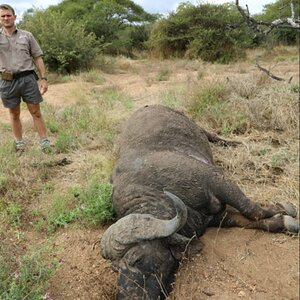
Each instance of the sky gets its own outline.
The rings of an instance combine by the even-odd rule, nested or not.
[[[176,0],[164,0],[160,1],[150,0],[132,0],[137,4],[143,7],[146,12],[153,13],[157,13],[166,14],[170,12],[175,11],[177,6],[181,2],[186,2],[188,1]],[[21,16],[27,9],[32,8],[46,8],[50,5],[55,5],[62,1],[60,0],[34,0],[30,1],[16,0],[12,1],[4,0],[3,2],[11,5],[15,9],[17,16]],[[262,10],[264,5],[267,4],[274,3],[276,0],[239,0],[240,6],[245,7],[247,3],[251,14],[260,13]],[[201,3],[207,3],[222,4],[230,1],[222,0],[202,0]],[[199,0],[190,0],[191,3],[195,4],[199,3]]]

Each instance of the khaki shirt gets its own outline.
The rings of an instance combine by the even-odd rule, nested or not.
[[[18,73],[21,72],[35,69],[33,58],[34,58],[44,55],[39,45],[33,36],[30,32],[24,30],[16,29],[10,37],[5,35],[2,28],[0,31],[0,69],[5,69],[14,73]]]

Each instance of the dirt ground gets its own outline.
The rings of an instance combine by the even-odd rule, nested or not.
[[[254,230],[210,228],[201,239],[205,246],[201,253],[183,260],[177,274],[173,292],[169,295],[168,299],[188,300],[209,299],[213,300],[242,299],[282,300],[286,299],[293,300],[299,299],[299,238],[281,234],[271,234]],[[88,229],[71,226],[57,231],[51,241],[51,245],[56,251],[59,262],[59,267],[55,275],[51,280],[47,291],[49,300],[82,300],[115,299],[117,288],[116,284],[117,274],[112,271],[108,262],[101,258],[99,251],[99,241],[106,227],[100,228]],[[111,86],[116,87],[123,93],[130,95],[134,100],[135,108],[158,102],[158,95],[163,92],[169,87],[183,85],[190,81],[196,81],[197,72],[185,68],[180,72],[176,70],[167,81],[150,80],[156,71],[148,65],[144,74],[125,71],[117,74],[105,74],[105,83],[99,89]],[[49,90],[45,97],[45,101],[58,107],[66,105],[73,101],[72,96],[68,94],[68,90],[74,87],[74,83],[50,85]],[[236,76],[236,66],[219,75],[217,69],[215,74],[210,73],[203,76],[208,80],[215,76]],[[31,120],[27,112],[23,109],[22,116],[25,126],[30,126]],[[285,77],[298,70],[297,63],[286,69]],[[1,106],[0,111],[0,120],[8,120],[7,112]],[[252,65],[243,65],[238,68],[247,68],[251,73],[260,72]],[[28,241],[39,238],[37,233],[27,232]],[[80,158],[80,153],[74,153],[70,160],[75,161]],[[65,169],[67,173],[69,168],[75,168],[70,165]],[[72,180],[73,169],[69,174]],[[265,193],[262,188],[258,193]]]

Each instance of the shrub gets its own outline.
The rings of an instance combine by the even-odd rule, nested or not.
[[[44,53],[44,60],[49,70],[64,73],[71,73],[81,69],[85,69],[90,67],[95,57],[100,51],[100,43],[96,41],[96,36],[92,33],[86,34],[83,23],[67,20],[62,13],[40,10],[36,10],[31,14],[25,14],[24,19],[20,25],[23,28],[33,33],[33,34],[40,44]]]
[[[219,5],[205,4],[200,4],[195,6],[190,3],[182,3],[178,8],[176,12],[169,15],[169,17],[161,20],[154,25],[147,44],[152,51],[154,55],[165,58],[172,57],[180,57],[185,56],[189,58],[200,58],[205,61],[211,62],[228,63],[241,57],[245,56],[244,49],[252,43],[251,36],[247,27],[241,24],[241,17],[234,6],[230,4]]]

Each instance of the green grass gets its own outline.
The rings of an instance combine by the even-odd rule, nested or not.
[[[86,144],[87,137],[96,137],[102,136],[104,140],[104,146],[113,140],[117,132],[117,125],[111,120],[110,120],[103,109],[103,106],[95,107],[72,105],[64,108],[60,113],[59,117],[54,117],[49,109],[50,118],[47,124],[53,134],[54,132],[56,136],[54,144],[57,153],[66,153],[79,148],[82,143]],[[105,103],[109,103],[109,106],[113,106],[115,102],[120,100],[119,94],[114,92],[108,95],[104,93]],[[130,102],[123,98],[125,106],[130,106]]]
[[[0,129],[5,131],[9,131],[10,132],[11,131],[11,127],[9,123],[4,123],[0,122]]]
[[[218,110],[220,105],[222,105],[222,102],[225,102],[228,97],[228,91],[225,85],[218,83],[210,83],[195,90],[189,104],[188,111],[195,117],[201,117],[202,114],[209,110]]]
[[[225,114],[222,119],[222,114],[218,114],[219,121],[221,124],[221,132],[223,135],[236,134],[243,134],[247,131],[249,122],[247,117],[243,112],[235,111],[231,111],[231,113],[229,113]]]
[[[117,71],[117,60],[116,58],[103,55],[100,55],[96,58],[95,63],[95,68],[99,69],[103,72],[109,74],[115,74]]]
[[[292,92],[297,93],[299,93],[299,84],[291,84],[290,88]]]
[[[133,102],[131,97],[127,95],[125,95],[119,92],[117,88],[113,87],[103,89],[100,93],[94,90],[91,92],[93,92],[93,96],[97,98],[100,103],[103,104],[106,109],[112,109],[118,104],[122,104],[126,109],[131,110],[133,106]]]
[[[31,213],[36,220],[33,224],[34,228],[39,231],[45,231],[49,233],[54,233],[57,228],[63,228],[76,221],[80,223],[91,225],[96,225],[103,224],[114,219],[115,213],[112,204],[112,187],[110,183],[106,182],[99,182],[97,178],[92,178],[82,187],[71,187],[68,192],[60,192],[56,191],[53,193],[50,189],[50,194],[42,196],[44,197],[51,198],[51,205],[43,211],[39,207]]]
[[[65,75],[54,73],[50,73],[48,76],[48,80],[50,84],[55,84],[71,82],[73,80],[73,76],[69,75]]]
[[[14,140],[10,139],[12,140],[7,139],[9,140],[0,144],[0,176],[9,177],[7,178],[11,177],[8,175],[15,173],[19,166],[19,165],[16,152],[14,150],[14,145],[12,141]]]
[[[0,193],[5,191],[9,186],[9,179],[7,175],[3,174],[0,173]]]
[[[169,91],[168,91],[164,94],[163,94],[161,102],[162,105],[175,109],[180,105],[181,101],[181,100],[178,96],[176,92],[177,91],[171,90]]]
[[[0,300],[19,300],[23,299],[38,300],[42,300],[45,293],[45,289],[47,288],[47,282],[54,272],[57,266],[56,259],[49,263],[45,258],[46,254],[50,251],[45,246],[39,249],[35,249],[30,253],[21,257],[17,262],[12,263],[4,258],[4,256],[0,254]]]
[[[230,99],[232,94],[235,90],[221,82],[215,82],[213,81],[198,87],[196,87],[191,91],[191,95],[187,104],[187,109],[194,119],[203,123],[205,123],[215,128],[223,135],[238,134],[243,134],[249,130],[250,126],[250,120],[242,105],[238,102],[234,102]]]
[[[42,197],[51,199],[51,204],[44,211],[39,207],[32,211],[32,214],[36,221],[32,223],[34,228],[40,231],[45,231],[49,233],[53,233],[57,228],[61,227],[65,227],[76,219],[78,214],[78,207],[76,207],[76,203],[72,195],[62,192],[56,191]]]
[[[96,225],[102,224],[112,220],[115,218],[115,212],[112,205],[112,185],[107,182],[100,183],[97,179],[93,179],[82,189],[76,191],[80,205],[81,210],[80,215],[81,220],[89,224]]]
[[[59,132],[56,138],[55,144],[55,148],[57,153],[68,153],[70,150],[75,149],[77,148],[78,144],[78,142],[77,137],[75,132],[70,130],[71,129],[64,129],[60,131]]]
[[[275,168],[277,167],[281,167],[284,168],[288,163],[295,162],[299,161],[299,158],[297,154],[293,153],[291,153],[289,149],[285,147],[272,155],[271,160],[271,166]]]
[[[22,209],[19,203],[9,202],[5,210],[6,216],[8,221],[13,227],[17,227],[20,225],[22,214]]]
[[[156,77],[157,81],[165,81],[169,80],[171,73],[169,69],[163,68],[159,70],[157,75]]]
[[[105,81],[105,80],[100,71],[95,69],[93,69],[86,72],[80,73],[79,75],[82,81],[83,80],[85,82],[93,83],[98,85],[102,85]]]

